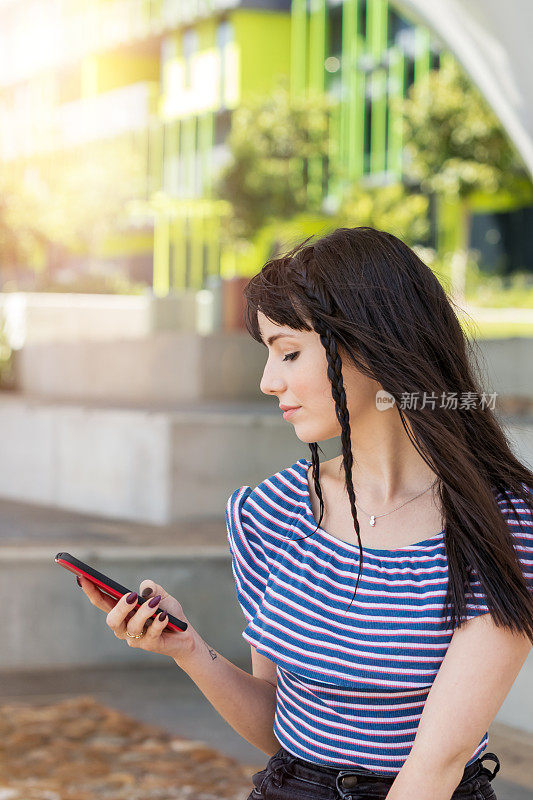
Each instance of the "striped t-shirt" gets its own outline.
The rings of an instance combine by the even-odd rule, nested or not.
[[[232,493],[226,507],[228,538],[238,601],[248,623],[241,636],[277,665],[276,711],[273,732],[284,749],[309,762],[337,767],[358,765],[384,775],[397,775],[411,750],[426,698],[454,633],[445,627],[444,601],[449,577],[443,531],[412,545],[394,550],[363,548],[364,558],[357,592],[351,605],[359,564],[359,549],[354,529],[354,544],[340,540],[315,524],[306,473],[312,462],[303,458],[261,482],[254,490],[244,485]],[[522,525],[507,517],[529,589],[533,591],[533,518],[525,503],[509,494],[496,496],[502,512],[511,511],[510,502],[518,509]],[[484,602],[482,587],[477,579],[472,582],[474,594],[468,594],[468,619],[490,611]],[[467,763],[472,763],[485,750],[489,737],[486,732]]]

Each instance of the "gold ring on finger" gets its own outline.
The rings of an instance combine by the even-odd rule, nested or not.
[[[143,637],[145,635],[145,631],[143,631],[139,634],[135,635],[130,633],[126,630],[126,636],[130,638],[135,639]]]

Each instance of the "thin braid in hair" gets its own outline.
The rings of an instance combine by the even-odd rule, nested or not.
[[[317,525],[317,529],[320,526],[324,512],[324,504],[319,479],[319,474],[320,464],[318,452],[318,445],[316,441],[309,444],[311,452],[312,472],[315,490],[319,499],[320,511],[319,521]],[[304,539],[308,537],[300,537]],[[314,532],[316,532],[316,528]]]
[[[337,417],[341,425],[341,437],[344,473],[345,473],[345,486],[348,493],[353,521],[358,540],[360,555],[359,571],[354,592],[350,604],[352,603],[356,593],[360,577],[363,557],[362,546],[360,536],[360,527],[357,515],[352,477],[353,456],[351,446],[351,440],[348,409],[342,375],[342,361],[337,349],[336,340],[328,328],[320,323],[314,328],[320,336],[321,341],[325,349],[328,363],[328,368],[327,372],[330,379]]]
[[[342,375],[342,360],[337,348],[337,342],[331,330],[317,315],[313,315],[311,320],[325,350],[328,366],[327,373],[330,381],[336,414],[341,426],[341,437],[345,485],[349,496],[351,512],[358,541],[360,554],[358,575],[350,606],[355,596],[361,573],[363,554],[360,536],[360,529],[355,502],[355,495],[352,478],[353,456],[351,446],[351,439],[348,408]],[[319,313],[326,315],[333,315],[334,308],[331,299],[323,294],[310,278],[307,267],[314,257],[314,244],[304,249],[298,260],[305,266],[304,270],[297,270],[302,282],[302,287],[313,306],[318,306]],[[317,529],[323,517],[324,504],[319,479],[318,443],[310,443],[314,486],[320,503],[320,518]]]

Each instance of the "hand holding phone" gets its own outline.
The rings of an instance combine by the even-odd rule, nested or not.
[[[178,663],[192,652],[194,646],[196,633],[186,618],[181,605],[177,599],[167,594],[163,587],[148,579],[141,582],[138,595],[68,553],[58,553],[55,557],[56,562],[77,575],[79,584],[91,603],[107,614],[106,622],[117,637],[126,641],[128,645],[171,657]],[[167,614],[164,618],[160,618],[162,612]]]

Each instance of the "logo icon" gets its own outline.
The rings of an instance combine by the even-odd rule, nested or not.
[[[383,411],[387,410],[395,405],[395,398],[388,392],[384,390],[379,390],[376,394],[376,406],[377,410]]]

